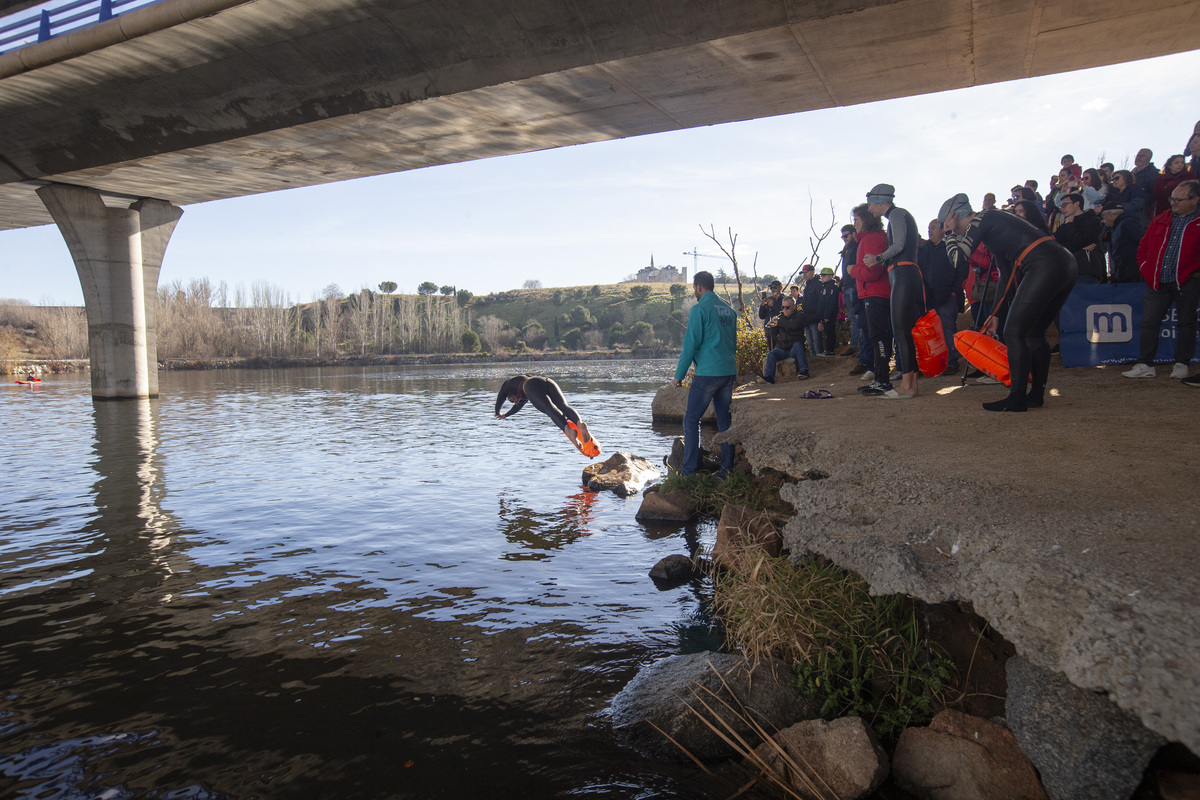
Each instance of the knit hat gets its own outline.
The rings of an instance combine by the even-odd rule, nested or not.
[[[891,203],[895,196],[895,190],[893,186],[888,184],[880,183],[875,186],[867,193],[866,198],[869,203]]]
[[[944,226],[946,218],[952,213],[956,213],[960,218],[974,214],[969,198],[965,193],[958,193],[943,203],[937,217],[939,225]]]
[[[821,269],[820,274],[823,275],[834,275],[835,273],[834,269],[827,267]]]

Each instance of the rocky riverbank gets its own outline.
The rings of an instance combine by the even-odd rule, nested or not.
[[[903,593],[931,603],[967,603],[1016,648],[1022,669],[1008,675],[1010,701],[1038,707],[1076,747],[1029,754],[1044,772],[1058,772],[1096,737],[1142,736],[1142,753],[1172,741],[1200,753],[1200,643],[1195,635],[1200,614],[1198,560],[1195,440],[1200,432],[1195,390],[1166,379],[1134,381],[1119,376],[1120,369],[1053,370],[1046,407],[1018,415],[983,413],[979,403],[1002,396],[1003,386],[961,386],[959,378],[921,380],[922,397],[907,402],[862,398],[845,359],[814,359],[812,380],[741,386],[735,394],[732,428],[723,437],[741,446],[755,470],[776,470],[796,479],[782,494],[797,510],[784,529],[784,544],[793,554],[815,552],[865,577],[876,594]],[[1105,701],[1097,716],[1080,716],[1090,696]],[[832,391],[833,399],[809,400],[801,396],[813,388]]]

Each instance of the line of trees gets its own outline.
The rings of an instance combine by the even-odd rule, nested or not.
[[[225,284],[215,286],[205,278],[183,284],[177,281],[159,289],[157,315],[159,358],[267,357],[331,357],[339,355],[458,352],[463,332],[470,328],[470,311],[461,307],[454,294],[388,295],[364,289],[344,297],[335,283],[328,286],[315,301],[295,305],[284,291],[264,282],[255,282],[248,294],[239,286],[230,304]]]
[[[671,286],[671,311],[661,310],[648,322],[645,306],[652,287],[640,284],[603,297],[602,287],[546,290],[544,297],[530,295],[527,290],[476,298],[470,291],[447,285],[413,295],[394,295],[395,282],[383,281],[376,293],[365,288],[348,296],[332,283],[309,303],[295,303],[283,289],[262,280],[233,290],[204,278],[159,286],[154,312],[158,359],[271,358],[329,358],[345,355],[509,351],[627,347],[659,348],[680,343],[689,303],[684,285]],[[79,359],[88,357],[87,320],[82,307],[33,306],[23,301],[0,300],[0,361],[29,356],[50,360]],[[518,318],[506,309],[509,301],[522,309]],[[547,308],[562,309],[557,313],[544,313]],[[595,314],[584,302],[595,305]]]

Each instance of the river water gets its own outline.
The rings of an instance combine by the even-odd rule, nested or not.
[[[704,797],[709,790],[693,768],[646,761],[614,744],[606,706],[640,666],[667,655],[715,647],[697,584],[659,591],[646,575],[657,559],[711,543],[712,526],[648,529],[633,519],[639,501],[581,490],[583,459],[531,405],[508,421],[491,418],[496,388],[518,368],[502,365],[163,373],[158,400],[92,403],[86,376],[51,377],[37,390],[8,384],[0,399],[0,798],[411,798]],[[557,381],[603,445],[660,460],[678,429],[651,426],[650,402],[674,365],[664,361],[530,364]]]

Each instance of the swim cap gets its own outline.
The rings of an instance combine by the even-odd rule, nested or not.
[[[944,202],[939,211],[938,216],[938,223],[943,226],[950,213],[956,213],[960,218],[974,214],[969,198],[965,193],[959,193]]]
[[[869,203],[891,203],[895,195],[895,191],[892,185],[882,183],[876,185],[867,193],[866,198]]]

